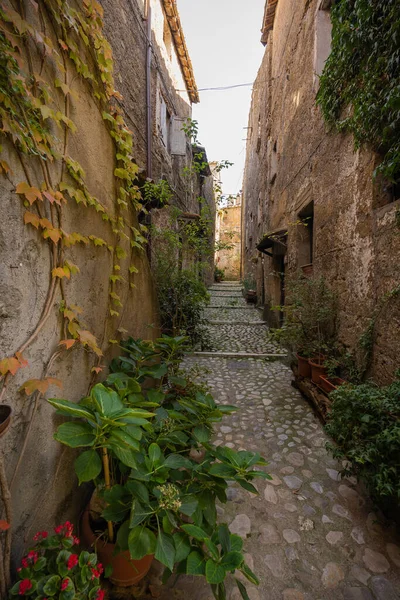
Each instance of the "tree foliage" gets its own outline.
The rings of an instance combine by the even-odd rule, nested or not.
[[[321,79],[317,101],[321,106],[325,119],[339,130],[353,132],[356,148],[366,143],[382,155],[383,159],[376,172],[393,182],[398,180],[400,175],[400,13],[398,0],[338,0],[332,8],[331,17],[333,26],[332,45],[332,52],[326,63]]]

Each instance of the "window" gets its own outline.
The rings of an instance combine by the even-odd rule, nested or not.
[[[332,25],[330,15],[330,8],[332,4],[332,0],[321,0],[316,13],[315,24],[314,58],[314,86],[319,87],[319,78],[322,74],[325,63],[329,56],[331,51]]]
[[[160,92],[159,101],[159,125],[160,135],[164,145],[169,152],[170,149],[170,137],[171,119],[171,115],[169,111],[165,100],[162,94]]]

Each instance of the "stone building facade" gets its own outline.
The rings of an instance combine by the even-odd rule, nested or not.
[[[225,206],[220,206],[216,215],[216,237],[217,249],[215,255],[215,263],[218,268],[224,270],[224,278],[227,280],[240,280],[241,276],[241,193],[234,197],[230,197]]]
[[[159,334],[157,302],[148,253],[131,243],[148,216],[129,205],[124,213],[124,231],[117,241],[111,222],[121,216],[116,175],[116,150],[107,121],[88,81],[76,75],[72,62],[66,61],[66,70],[57,72],[58,62],[48,66],[32,45],[32,65],[53,90],[52,106],[64,106],[65,100],[60,88],[54,90],[54,79],[66,77],[69,83],[68,114],[74,128],[64,140],[58,128],[56,139],[56,158],[48,167],[56,190],[62,176],[69,186],[77,185],[61,161],[66,154],[81,167],[86,187],[109,215],[109,220],[103,218],[103,213],[68,196],[60,217],[54,217],[65,235],[76,231],[81,237],[79,243],[64,247],[59,240],[43,239],[41,229],[23,221],[27,209],[50,219],[50,207],[31,205],[16,193],[16,186],[28,177],[31,185],[43,190],[43,175],[38,163],[24,164],[1,122],[1,158],[11,170],[0,176],[0,198],[5,217],[0,222],[0,361],[12,357],[21,349],[25,363],[14,376],[0,368],[0,403],[11,405],[13,413],[10,429],[1,439],[0,456],[4,458],[7,478],[11,489],[13,517],[13,558],[18,559],[36,531],[50,528],[67,517],[77,523],[89,489],[78,488],[73,465],[77,451],[62,448],[52,437],[60,420],[41,394],[35,393],[28,397],[22,387],[25,381],[50,377],[62,384],[62,390],[52,384],[44,395],[77,401],[86,394],[94,382],[104,379],[108,362],[120,350],[116,341],[127,334],[144,339],[155,339]],[[189,139],[182,130],[183,121],[191,116],[191,105],[199,99],[175,1],[171,0],[152,0],[147,6],[140,0],[103,0],[105,33],[113,51],[116,95],[114,100],[133,135],[133,159],[139,167],[139,186],[149,177],[156,181],[167,179],[174,193],[172,201],[184,213],[199,213],[199,196],[204,195],[212,208],[214,200],[211,175],[207,172],[195,173],[185,180],[184,169],[193,163],[193,150]],[[36,3],[24,3],[25,18],[34,31],[45,33],[56,48],[57,39],[44,3],[39,1],[40,12],[35,9]],[[82,343],[75,343],[68,332],[69,324],[64,311],[72,305],[82,328],[96,340],[103,356],[97,356]],[[60,282],[53,274],[57,252],[65,255],[81,271]],[[73,347],[59,345],[66,336]],[[21,59],[26,70],[28,63],[24,54]],[[2,27],[12,30],[12,25],[1,22]],[[12,10],[12,3],[6,1],[3,6]],[[147,45],[147,30],[151,37],[151,44]],[[111,290],[118,305],[110,300]]]
[[[134,158],[141,169],[140,174],[142,181],[149,179],[157,183],[161,180],[167,180],[173,194],[172,205],[187,215],[200,215],[199,198],[203,198],[214,218],[215,204],[210,171],[189,173],[200,150],[194,147],[182,127],[192,115],[192,103],[199,103],[199,96],[177,6],[176,0],[100,0],[104,10],[106,34],[112,46],[116,68],[116,80],[123,97],[122,106],[135,136]],[[171,227],[168,211],[155,208],[143,219],[146,224],[161,227]],[[212,268],[212,256],[205,274],[205,282],[210,283]],[[178,220],[173,226],[179,231]],[[159,250],[153,247],[153,257]],[[204,157],[207,161],[206,151],[202,149]],[[210,229],[215,230],[212,222]]]
[[[380,158],[367,148],[355,151],[352,136],[328,131],[316,101],[319,79],[325,62],[330,52],[331,30],[329,0],[310,0],[304,3],[287,0],[267,0],[262,31],[262,41],[266,47],[262,63],[254,84],[249,122],[249,133],[243,191],[243,219],[244,223],[242,265],[245,277],[251,275],[257,280],[258,295],[268,321],[273,325],[277,324],[277,314],[269,308],[285,302],[285,280],[298,270],[325,276],[328,284],[337,292],[339,304],[339,339],[350,349],[356,350],[360,336],[366,329],[377,305],[399,282],[400,235],[395,216],[400,204],[389,188],[373,179],[373,172]],[[369,375],[381,383],[390,381],[399,365],[400,341],[400,313],[398,297],[385,303],[376,321],[374,351]]]

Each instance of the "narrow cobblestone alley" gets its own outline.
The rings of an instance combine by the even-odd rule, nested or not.
[[[239,411],[227,418],[217,431],[217,444],[224,444],[232,448],[259,451],[269,462],[267,469],[273,478],[270,482],[257,482],[259,495],[255,496],[236,486],[229,489],[230,505],[219,508],[220,521],[229,523],[232,532],[239,534],[244,539],[248,562],[260,579],[260,587],[247,585],[250,600],[398,600],[400,587],[400,546],[393,527],[379,518],[366,494],[352,478],[342,480],[338,472],[341,467],[324,448],[328,439],[320,422],[299,392],[291,386],[292,372],[278,357],[267,358],[266,354],[276,355],[277,349],[266,341],[267,330],[256,308],[246,305],[241,295],[239,284],[223,283],[212,286],[210,307],[206,309],[214,352],[197,353],[186,358],[186,368],[195,365],[204,368],[204,376],[217,402],[238,405]],[[191,578],[180,578],[173,589],[163,590],[162,599],[188,597],[192,600],[211,600],[212,596],[207,585]],[[228,592],[228,600],[240,600],[239,591],[235,588]],[[234,356],[234,352],[249,353],[250,357]]]

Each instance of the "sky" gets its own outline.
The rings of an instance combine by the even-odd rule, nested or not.
[[[262,59],[264,48],[260,41],[262,22],[265,0],[177,0],[181,20],[198,88],[205,88],[227,86],[253,82],[255,78]],[[245,157],[248,117],[251,100],[251,86],[221,91],[200,91],[200,103],[193,105],[193,119],[197,120],[199,125],[199,140],[206,148],[208,161],[230,160],[235,165],[222,172],[223,190],[225,194],[235,194],[241,189]]]

